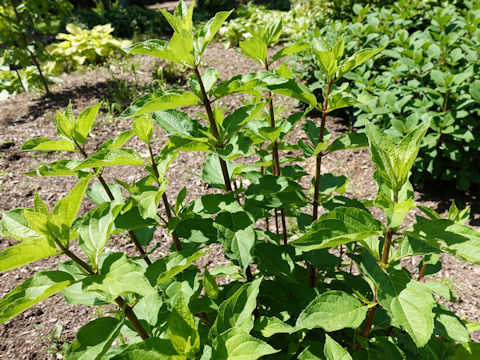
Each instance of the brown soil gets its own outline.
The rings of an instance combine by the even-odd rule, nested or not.
[[[48,117],[54,115],[55,109],[64,109],[70,99],[77,114],[86,107],[95,103],[106,95],[112,80],[124,80],[145,84],[151,81],[153,70],[159,64],[145,56],[120,62],[112,66],[93,69],[83,73],[66,74],[62,76],[63,83],[52,87],[53,96],[49,99],[34,93],[20,94],[0,104],[0,209],[7,210],[19,207],[32,207],[35,188],[50,208],[68,192],[74,182],[72,178],[50,178],[26,177],[21,173],[68,155],[44,154],[18,151],[25,140],[39,136],[56,137],[55,127]],[[67,306],[59,294],[31,308],[17,317],[0,326],[0,359],[51,359],[62,358],[58,351],[64,342],[72,342],[78,329],[86,323],[92,315],[100,313],[105,310],[76,306]],[[459,315],[480,322],[480,267],[461,262],[445,254],[442,258],[443,268],[435,277],[449,280],[455,288],[458,300],[447,305]],[[368,149],[331,154],[324,161],[322,171],[349,176],[350,186],[347,194],[354,197],[373,199],[377,191],[372,178],[373,168],[370,163]],[[168,175],[170,179],[168,191],[172,199],[184,186],[188,187],[187,202],[213,190],[208,188],[200,181],[202,158],[199,154],[183,152],[169,169]],[[218,44],[211,47],[204,56],[204,64],[218,69],[223,80],[235,74],[260,70],[255,64],[231,49],[226,50]],[[441,212],[447,209],[453,197],[472,207],[471,225],[480,225],[480,213],[477,197],[454,193],[449,189],[438,188],[426,193],[415,193],[417,204],[429,206]],[[0,297],[39,270],[54,268],[57,259],[49,258],[0,275]],[[131,127],[130,120],[115,121],[104,112],[86,150],[91,153],[101,143],[116,134]],[[104,175],[108,180],[114,177],[127,181],[143,177],[139,168],[123,168],[106,169]],[[169,251],[171,240],[163,230],[158,230],[153,243],[161,243],[155,254],[161,256]],[[217,246],[202,259],[201,265],[217,265],[225,261],[221,249]],[[133,246],[123,237],[118,237],[108,244],[109,250],[121,250],[133,254]],[[340,119],[327,118],[328,128],[335,137],[347,129]],[[148,151],[139,140],[131,140],[128,145],[146,156]],[[221,99],[228,112],[238,104],[237,98]],[[159,149],[166,139],[166,134],[158,128],[155,149]],[[308,173],[313,174],[315,165],[312,158],[302,165]],[[12,245],[14,241],[0,237],[0,251]],[[413,259],[407,266],[413,272],[417,272],[418,259]],[[57,326],[63,326],[63,331],[58,339],[51,335]],[[294,110],[295,105],[290,100],[277,98],[276,104],[283,102]],[[290,139],[295,140],[303,136],[299,126]],[[135,75],[130,69],[133,62],[142,72]],[[407,218],[407,224],[414,223],[415,213],[411,212]],[[301,183],[308,189],[310,178]],[[85,201],[83,212],[92,205]],[[187,109],[193,115],[199,109]],[[480,336],[474,336],[475,340],[479,342]]]

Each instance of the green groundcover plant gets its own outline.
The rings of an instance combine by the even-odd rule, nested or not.
[[[325,128],[327,112],[362,102],[368,95],[356,96],[335,88],[335,83],[348,72],[381,53],[381,49],[365,49],[345,58],[343,38],[332,46],[317,40],[311,44],[293,44],[269,55],[269,46],[281,36],[282,22],[261,24],[241,46],[241,51],[264,66],[261,72],[239,75],[220,83],[216,69],[198,69],[205,49],[230,13],[221,11],[193,34],[192,30],[192,9],[180,2],[174,14],[163,12],[174,31],[171,41],[151,40],[130,46],[129,53],[155,56],[187,67],[191,73],[188,90],[157,91],[140,97],[121,116],[133,119],[132,128],[105,142],[93,153],[87,155],[85,146],[101,104],[90,106],[75,118],[70,107],[53,117],[60,140],[33,138],[22,145],[24,151],[58,151],[75,153],[81,156],[52,162],[26,174],[32,176],[70,176],[78,180],[72,190],[50,210],[35,192],[33,208],[4,211],[0,223],[2,234],[19,242],[0,252],[0,271],[5,272],[47,257],[67,255],[68,261],[60,261],[54,270],[38,272],[0,299],[0,322],[5,322],[59,291],[68,304],[98,305],[115,304],[118,310],[83,325],[66,354],[66,359],[405,359],[476,359],[480,350],[469,335],[479,324],[462,320],[435,299],[451,299],[450,289],[440,282],[419,280],[438,271],[440,253],[448,253],[467,262],[480,264],[480,233],[465,224],[470,210],[459,210],[453,203],[445,219],[429,208],[417,207],[423,212],[412,226],[403,226],[405,215],[416,206],[408,175],[430,123],[424,122],[405,135],[397,145],[389,134],[367,121],[365,134],[347,133],[333,140]],[[329,153],[369,145],[379,194],[371,201],[345,197],[346,178],[321,172],[321,159]],[[168,168],[180,150],[206,153],[201,180],[219,190],[186,203],[187,188],[173,195],[167,189]],[[285,55],[311,51],[327,85],[320,103],[305,86],[296,82],[283,60]],[[145,177],[130,184],[117,178],[108,183],[101,173],[105,167],[127,165],[145,168]],[[213,244],[220,243],[230,264],[202,270],[195,263]],[[173,240],[170,254],[160,258],[153,257],[152,238],[156,227],[165,227]],[[137,257],[105,250],[111,235],[126,232],[137,250]],[[282,119],[273,101],[279,96],[289,96],[306,104],[307,110]],[[317,163],[312,195],[298,181],[308,174],[296,163],[314,155]],[[241,93],[250,95],[249,100],[230,113],[224,113],[216,103],[220,98]],[[161,126],[170,136],[162,150],[153,147],[154,126]],[[419,275],[413,277],[400,260],[422,255]],[[149,155],[146,159],[126,145],[134,135],[144,143]],[[291,144],[285,139],[296,126],[302,126],[306,140]],[[177,108],[197,105],[204,109],[197,120]],[[320,125],[304,118],[310,108],[322,113]],[[77,214],[86,196],[96,205],[84,215]],[[377,208],[385,215],[381,222],[369,210]],[[280,156],[284,150],[296,150],[297,156]],[[219,286],[216,277],[228,277],[228,282]],[[255,157],[255,165],[236,159]]]

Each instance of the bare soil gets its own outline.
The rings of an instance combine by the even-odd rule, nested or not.
[[[70,154],[33,153],[18,151],[26,139],[41,136],[56,138],[55,128],[48,116],[53,116],[57,109],[64,109],[70,100],[76,113],[104,98],[111,90],[112,83],[125,81],[146,84],[152,80],[153,70],[160,64],[146,57],[137,57],[105,67],[97,68],[81,73],[63,74],[62,79],[63,83],[52,87],[53,94],[50,98],[34,93],[23,93],[0,103],[0,207],[2,211],[20,207],[32,207],[35,188],[50,208],[70,190],[75,180],[69,177],[58,178],[25,177],[22,173]],[[94,316],[98,316],[109,308],[88,308],[80,305],[67,307],[61,295],[57,294],[0,326],[0,359],[62,359],[61,351],[62,345],[74,341],[76,331]],[[446,304],[460,316],[475,321],[480,321],[480,267],[461,262],[448,255],[442,255],[443,268],[435,277],[449,281],[454,287],[457,300]],[[374,170],[369,160],[369,150],[364,149],[347,152],[334,153],[324,159],[322,171],[348,176],[350,183],[347,195],[359,198],[374,199],[377,190],[371,176]],[[200,182],[203,156],[183,151],[169,170],[168,194],[173,198],[186,185],[188,189],[187,202],[213,190]],[[425,192],[415,192],[415,199],[418,204],[428,206],[440,212],[446,211],[453,197],[465,205],[473,206],[470,224],[477,227],[480,223],[480,212],[478,194],[460,194],[449,188],[437,187]],[[217,68],[224,80],[236,74],[260,70],[256,64],[230,49],[226,50],[219,44],[210,47],[204,58],[204,65]],[[87,146],[87,152],[91,153],[104,141],[131,127],[130,120],[115,120],[104,111]],[[0,275],[0,296],[4,295],[38,270],[55,268],[56,259],[49,258]],[[122,167],[105,170],[104,175],[107,179],[118,178],[128,182],[144,176],[138,168]],[[163,230],[158,230],[151,245],[160,244],[154,255],[161,256],[169,251],[171,240]],[[226,262],[221,249],[217,246],[201,259],[201,266],[212,266]],[[133,246],[126,238],[119,236],[108,244],[108,250],[120,250],[133,254]],[[334,137],[346,130],[346,126],[339,118],[327,118],[327,127]],[[147,157],[147,148],[138,140],[132,139],[127,145]],[[155,149],[159,150],[166,140],[166,133],[157,128]],[[222,99],[227,113],[239,104],[239,98]],[[311,158],[301,165],[310,174],[314,173],[315,161]],[[15,241],[0,237],[0,250],[14,245]],[[304,136],[299,126],[289,139],[295,142]],[[294,102],[278,97],[276,104],[283,103],[296,111]],[[420,259],[413,259],[407,266],[414,273],[418,273],[417,265]],[[415,215],[413,211],[407,216],[406,225],[414,223]],[[85,211],[93,205],[86,200],[81,211]],[[60,337],[52,335],[60,325],[62,329]],[[308,190],[311,176],[301,184]],[[188,112],[193,115],[200,109],[190,108]],[[480,335],[474,334],[474,340],[479,341]],[[320,121],[313,116],[312,121]]]

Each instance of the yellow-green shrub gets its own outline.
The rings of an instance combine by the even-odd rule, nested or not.
[[[117,52],[124,53],[122,48],[130,45],[130,41],[118,39],[114,38],[111,34],[114,30],[110,24],[96,26],[91,30],[82,29],[73,23],[66,26],[68,33],[61,33],[57,35],[57,39],[63,41],[49,45],[47,48],[48,53],[53,56],[53,60],[47,63],[46,67],[47,71],[54,73],[58,73],[63,70],[73,70],[84,64],[94,64],[102,62],[111,57]]]

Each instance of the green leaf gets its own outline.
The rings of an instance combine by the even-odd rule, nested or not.
[[[55,243],[49,237],[48,239],[44,238],[32,239],[7,248],[0,252],[0,273],[4,271],[16,268],[44,258],[60,255],[60,251],[56,249]],[[34,215],[43,215],[39,213],[33,213]]]
[[[266,104],[265,101],[257,104],[251,104],[241,107],[237,109],[231,114],[225,117],[222,125],[224,130],[224,136],[228,139],[232,137],[247,123],[251,120],[259,117],[262,113],[262,111]]]
[[[378,174],[380,175],[387,186],[395,192],[399,192],[408,179],[409,173],[420,147],[421,142],[425,134],[429,127],[429,121],[423,123],[404,137],[396,147],[393,139],[386,133],[367,121],[366,124],[366,133],[369,140],[372,159],[377,169]]]
[[[206,267],[205,267],[203,279],[203,287],[207,296],[212,299],[217,299],[220,293],[218,286],[215,280]]]
[[[2,217],[0,220],[0,225],[1,235],[5,237],[17,240],[23,242],[23,241],[34,240],[42,239],[43,237],[33,230],[30,227],[26,218],[24,214],[24,209],[19,208],[6,211],[2,213]]]
[[[327,334],[325,334],[325,339],[326,337],[324,348],[324,354],[327,360],[352,360],[352,358],[348,351],[339,344],[334,340]]]
[[[469,90],[470,93],[472,97],[476,102],[480,104],[480,81],[476,81],[470,85]]]
[[[283,333],[289,334],[294,332],[295,328],[287,324],[276,317],[269,317],[263,316],[256,320],[254,326],[254,330],[260,332],[262,336],[267,338],[272,336],[276,334]]]
[[[113,139],[109,139],[98,148],[97,151],[108,149],[120,148],[121,147],[130,140],[130,138],[134,135],[134,131],[132,130],[129,130],[122,132]]]
[[[154,262],[148,269],[145,275],[146,275],[152,285],[160,285],[177,275],[186,269],[202,256],[210,250],[203,248],[196,251],[190,250],[186,251],[176,252]]]
[[[91,106],[82,111],[75,122],[74,129],[74,137],[76,141],[83,145],[92,128],[94,121],[98,114],[99,109],[102,104],[101,102]]]
[[[95,272],[97,269],[99,258],[110,236],[114,222],[124,203],[120,200],[109,203],[105,203],[91,210],[84,218],[78,229],[79,241],[79,245],[87,256]]]
[[[220,305],[215,323],[210,330],[209,337],[214,338],[230,329],[234,328],[237,330],[241,330],[246,333],[250,332],[254,325],[253,312],[256,306],[256,299],[258,295],[260,286],[262,279],[260,278],[251,282],[244,284],[229,298]]]
[[[432,311],[435,301],[429,289],[421,283],[410,278],[410,275],[403,270],[396,270],[389,267],[387,275],[383,271],[372,258],[372,260],[367,271],[379,285],[379,290],[377,293],[377,298],[380,304],[388,310],[394,320],[410,335],[417,346],[420,347],[424,346],[430,339],[434,328]]]
[[[367,136],[363,133],[358,133],[350,132],[340,136],[331,143],[322,153],[325,154],[331,153],[335,151],[349,149],[363,148],[368,146],[368,140]]]
[[[315,298],[302,312],[297,319],[296,326],[297,329],[304,329],[323,328],[326,332],[331,332],[346,328],[358,328],[365,319],[367,311],[367,307],[362,305],[360,301],[351,295],[341,291],[332,290],[324,293]]]
[[[143,116],[135,117],[132,127],[137,137],[144,142],[144,143],[149,144],[154,132],[152,120],[151,116],[147,116]]]
[[[197,96],[190,92],[183,92],[177,91],[175,92],[167,93],[162,96],[153,99],[145,102],[134,114],[134,116],[138,116],[143,114],[172,109],[180,107],[193,105],[197,105],[199,100]]]
[[[110,317],[101,317],[90,322],[82,327],[78,332],[75,342],[71,345],[66,354],[66,358],[70,360],[76,360],[99,359],[109,350],[113,342],[118,335],[124,323],[123,321]]]
[[[227,257],[235,262],[236,262],[244,271],[251,262],[253,258],[256,235],[254,228],[254,222],[247,212],[242,211],[232,213],[228,212],[224,212],[218,215],[214,224],[218,231],[219,240],[223,245]]]
[[[337,70],[338,66],[337,60],[332,52],[327,50],[328,51],[319,50],[314,47],[313,49],[313,55],[315,62],[327,77],[327,79],[332,78],[335,74]]]
[[[221,11],[216,13],[214,17],[209,20],[201,29],[199,29],[195,35],[194,41],[194,45],[196,50],[197,55],[201,57],[205,50],[208,45],[221,27],[225,20],[229,17],[233,10],[231,11]]]
[[[132,54],[137,54],[148,55],[160,58],[171,62],[180,63],[180,61],[169,49],[170,44],[166,41],[162,40],[149,40],[139,43],[137,43],[124,49],[127,53]]]
[[[78,170],[90,168],[102,168],[106,166],[134,165],[144,165],[142,157],[136,152],[134,150],[122,148],[117,148],[113,149],[102,150],[92,155],[87,159],[79,164],[74,170]]]
[[[214,85],[218,78],[219,74],[218,70],[212,68],[208,68],[203,76],[201,76],[204,88],[207,94],[208,94]],[[203,97],[197,78],[193,74],[189,79],[190,89],[196,94],[199,99],[202,99]]]
[[[355,96],[351,94],[342,92],[330,95],[328,103],[327,114],[335,110],[343,108],[357,105],[362,104],[366,104],[372,102],[376,98],[367,93],[368,92],[363,91],[363,92]]]
[[[100,205],[106,202],[110,202],[111,201],[108,195],[103,186],[100,182],[95,182],[91,187],[86,190],[86,194],[88,198],[96,204]],[[121,187],[115,183],[106,183],[115,200],[123,200],[123,195]]]
[[[71,139],[73,135],[74,126],[73,121],[73,117],[72,115],[71,119],[64,114],[63,114],[58,110],[57,109],[56,115],[58,115],[54,118],[51,118],[55,123],[57,127],[57,133],[58,135],[67,139]],[[70,113],[71,111],[71,105],[69,105],[70,109]],[[68,106],[66,112],[67,113],[68,111]]]
[[[174,33],[171,39],[169,46],[169,50],[177,60],[175,62],[183,64],[192,67],[195,65],[193,38],[193,35],[189,31],[185,30],[181,30]],[[157,109],[160,110],[165,110],[163,109]]]
[[[45,137],[39,137],[41,138],[36,138],[28,140],[25,142],[20,150],[25,151],[63,151],[74,152],[76,151],[75,146],[73,142],[65,139],[56,141],[49,139]]]
[[[195,137],[194,130],[194,124],[192,120],[189,115],[184,112],[174,109],[170,109],[172,110],[158,111],[153,113],[153,118],[158,125],[165,130],[168,134],[173,135],[177,135],[181,137]]]
[[[381,192],[375,200],[374,205],[380,208],[384,212],[387,217],[387,226],[392,228],[396,227],[401,226],[407,213],[416,206],[416,205],[413,199],[409,199],[407,200],[394,203],[385,193]]]
[[[54,206],[52,213],[52,221],[59,229],[60,233],[56,235],[61,236],[58,240],[69,240],[72,225],[77,215],[89,183],[93,175],[89,175],[78,182],[71,191]]]
[[[156,221],[152,219],[145,219],[141,217],[138,207],[134,207],[126,212],[118,215],[115,221],[115,232],[119,232],[126,231],[141,229],[150,226],[154,225],[158,225]]]
[[[431,280],[424,283],[424,285],[430,289],[431,291],[449,301],[454,301],[454,298],[451,291],[450,287],[446,284],[440,281]],[[427,265],[430,263],[422,261],[422,263],[423,263]],[[425,256],[424,259],[425,261]]]
[[[44,299],[53,295],[74,283],[74,278],[68,273],[61,271],[47,271],[45,272],[40,272],[29,278],[24,282],[8,293],[0,300],[0,324],[5,322],[13,318]]]
[[[280,59],[286,56],[299,53],[309,49],[311,45],[307,43],[296,43],[291,45],[283,48],[278,51],[273,55],[272,60],[275,61]]]
[[[315,95],[310,91],[308,87],[291,79],[284,83],[278,84],[266,85],[267,89],[275,93],[290,97],[300,101],[313,107],[317,107],[317,101]]]
[[[480,264],[480,232],[466,225],[447,219],[430,220],[423,221],[412,226],[406,234],[420,240],[435,248],[448,253],[460,259],[476,264]]]
[[[242,53],[248,57],[262,64],[265,62],[267,55],[267,44],[261,39],[255,36],[253,36],[244,41],[240,41],[239,45],[242,50]]]
[[[78,176],[83,172],[74,170],[78,165],[83,162],[79,160],[59,160],[46,165],[40,167],[36,170],[24,173],[25,175],[30,176],[43,176],[47,177],[70,176]]]
[[[298,279],[294,276],[295,262],[295,252],[293,248],[285,249],[282,247],[272,243],[260,243],[255,245],[255,256],[258,260],[258,269],[266,276],[276,276],[289,283],[296,283]]]
[[[172,310],[170,314],[168,325],[168,336],[175,350],[181,355],[188,357],[193,357],[200,349],[200,338],[196,328],[194,318],[188,306],[188,302],[183,293],[179,293],[176,297],[176,300],[172,307]]]
[[[166,183],[164,182],[161,187],[158,188],[154,186],[147,186],[143,187],[140,193],[132,195],[132,198],[137,202],[140,214],[144,219],[150,218],[152,219],[156,219],[158,215],[158,205],[163,194],[165,193]]]
[[[374,56],[385,49],[385,47],[374,49],[363,49],[355,53],[340,64],[340,67],[337,74],[337,78],[340,79],[347,73],[354,69]]]
[[[343,57],[344,53],[344,50],[345,40],[342,36],[332,48],[332,52],[337,60],[339,60]]]
[[[273,143],[277,141],[280,136],[282,128],[278,127],[263,127],[259,129],[258,128],[258,133],[266,140]]]
[[[121,295],[129,293],[135,293],[142,296],[146,296],[156,291],[150,284],[144,274],[145,269],[131,260],[127,258],[125,254],[121,253],[109,253],[104,259],[98,274],[93,276],[88,277],[83,280],[82,287],[83,291],[95,291],[109,295],[112,300]]]
[[[433,309],[434,317],[434,333],[440,336],[445,337],[453,341],[461,343],[465,343],[471,341],[469,332],[461,320],[452,312],[446,308],[442,306],[437,304]]]
[[[231,329],[223,333],[215,339],[213,343],[214,349],[212,359],[219,360],[255,360],[267,355],[276,353],[280,350],[276,350],[266,343],[253,337],[241,329],[234,328],[236,329]]]
[[[218,155],[214,154],[209,154],[206,159],[202,166],[202,181],[209,184],[213,186],[224,190],[226,189],[222,169],[220,163],[220,159]],[[231,160],[227,160],[226,162],[230,180],[232,180],[234,170],[236,166]]]
[[[161,339],[157,337],[151,337],[144,341],[130,345],[124,350],[112,358],[112,360],[186,360],[186,358],[177,354],[169,339]]]
[[[341,207],[337,207],[330,212],[323,215],[313,224],[311,229],[306,234],[291,242],[292,245],[305,251],[326,248],[331,248],[354,241],[360,241],[369,237],[382,234],[382,227],[380,222],[373,218],[371,214],[364,210],[357,208]]]

